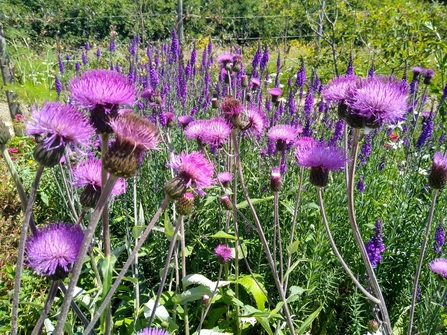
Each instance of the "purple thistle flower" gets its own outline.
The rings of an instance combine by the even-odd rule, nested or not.
[[[420,149],[427,141],[432,136],[433,132],[433,120],[429,117],[430,118],[425,118],[423,122],[422,129],[421,133],[418,139],[416,144],[416,148]]]
[[[386,122],[392,123],[396,122],[403,117],[407,110],[407,103],[406,101],[407,89],[406,85],[403,85],[402,81],[393,76],[377,76],[361,80],[358,84],[354,93],[346,100],[346,104],[350,109],[347,117],[349,122],[351,116],[359,120],[367,126],[372,128],[377,127]],[[357,120],[351,125],[357,127]]]
[[[268,47],[266,44],[260,63],[260,69],[261,73],[263,72],[267,65],[269,60],[269,54]]]
[[[59,70],[61,74],[64,74],[64,65],[62,59],[60,55],[58,55],[58,60]]]
[[[442,247],[445,243],[445,231],[443,222],[442,219],[437,227],[436,227],[434,239],[434,252],[440,254],[442,253]]]
[[[250,125],[248,129],[245,129],[249,135],[257,136],[261,136],[263,134],[267,124],[267,118],[263,111],[262,110],[255,107],[251,107],[243,110],[243,115],[247,118],[249,125]]]
[[[218,257],[220,263],[223,263],[221,264],[228,262],[232,257],[232,252],[231,248],[227,245],[223,244],[219,244],[214,250],[214,256]]]
[[[80,162],[73,171],[73,181],[72,185],[77,188],[84,187],[89,185],[93,187],[92,188],[100,193],[102,185],[102,164],[100,159],[91,157],[86,160]],[[123,194],[127,188],[127,184],[125,180],[121,178],[118,178],[110,194],[114,197]]]
[[[434,77],[435,74],[433,69],[425,69],[422,74],[424,78],[424,84],[429,85]]]
[[[344,103],[350,96],[352,91],[355,87],[360,78],[355,76],[342,75],[344,76],[337,77],[330,80],[323,90],[322,93],[323,98],[329,103],[339,103],[337,104]]]
[[[294,152],[299,165],[304,167],[311,168],[321,168],[323,171],[328,170],[334,171],[339,170],[344,168],[346,160],[346,155],[342,149],[333,146],[329,147],[323,142],[316,142],[315,140],[307,141],[306,142],[310,143],[306,146],[302,146]]]
[[[298,134],[302,132],[301,126],[295,127],[288,125],[282,124],[284,125],[278,125],[270,128],[267,134],[269,140],[276,142],[276,148],[279,152],[285,150],[286,146],[296,141]]]
[[[224,187],[229,187],[224,185],[228,185],[230,181],[231,181],[233,177],[231,173],[226,171],[227,172],[224,172],[218,173],[217,178],[218,181],[223,184]]]
[[[26,246],[27,263],[33,270],[42,275],[47,276],[53,279],[62,279],[70,272],[73,264],[77,259],[84,237],[84,232],[80,226],[62,222],[60,223],[52,223],[43,228],[38,229],[36,233],[27,239]]]
[[[369,241],[365,245],[368,256],[370,261],[373,268],[376,268],[378,264],[382,261],[382,254],[384,250],[385,252],[385,247],[383,243],[382,222],[379,218],[376,222],[374,230],[374,234]]]
[[[225,119],[221,118],[214,118],[216,119],[207,120],[203,125],[202,129],[202,133],[200,136],[201,141],[216,147],[221,147],[227,140],[231,132],[231,128]]]
[[[364,177],[362,174],[359,178],[359,180],[357,184],[357,189],[360,193],[364,193],[365,186],[364,183]]]
[[[413,80],[418,80],[420,75],[424,72],[424,69],[421,67],[416,66],[418,67],[413,67],[412,70],[413,76]]]
[[[55,89],[57,93],[58,97],[61,93],[63,88],[62,85],[62,84],[58,76],[55,76]]]
[[[110,110],[116,105],[133,105],[135,102],[135,98],[136,90],[134,86],[128,83],[127,78],[113,71],[107,70],[90,70],[83,73],[81,78],[74,77],[69,81],[68,88],[72,94],[72,98],[79,106],[93,111],[98,105],[104,106],[105,110]]]
[[[166,331],[162,329],[154,328],[150,327],[152,328],[145,328],[137,332],[136,335],[168,335],[170,334]]]
[[[77,109],[70,105],[65,105],[59,102],[45,102],[40,110],[33,108],[31,118],[27,124],[26,131],[27,135],[36,136],[44,136],[43,145],[46,150],[51,150],[71,144],[74,145],[88,146],[91,138],[94,134],[94,130],[82,113]]]
[[[429,178],[429,186],[435,189],[440,189],[444,188],[447,183],[447,154],[443,154],[439,152],[435,152],[433,162],[430,173]]]
[[[221,66],[225,67],[227,64],[232,63],[233,63],[234,54],[226,52],[227,53],[221,53],[217,58],[217,63],[221,64]]]
[[[444,278],[444,279],[447,278],[447,259],[443,258],[439,258],[432,260],[429,264],[429,269],[438,275]]]
[[[214,165],[205,158],[202,153],[196,152],[191,153],[183,153],[174,157],[173,162],[168,165],[178,172],[178,176],[185,182],[186,187],[191,187],[195,189],[200,193],[202,193],[204,189],[209,187],[216,183],[212,177],[214,173]]]
[[[191,116],[187,115],[183,115],[178,117],[178,121],[182,128],[185,128],[195,119]]]

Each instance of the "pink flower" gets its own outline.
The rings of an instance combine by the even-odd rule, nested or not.
[[[440,276],[444,278],[447,278],[447,259],[443,258],[433,259],[429,264],[429,269]]]
[[[232,253],[231,248],[227,245],[223,244],[219,244],[214,250],[214,256],[217,256],[220,262],[221,263],[225,263],[229,261],[232,257]]]

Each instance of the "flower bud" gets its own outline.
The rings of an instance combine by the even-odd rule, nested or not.
[[[58,146],[54,149],[48,149],[50,150],[45,149],[43,142],[41,143],[37,143],[33,154],[35,160],[42,165],[46,167],[51,168],[53,167],[59,163],[64,153],[65,146],[62,145]]]
[[[176,205],[176,212],[180,215],[190,215],[194,208],[194,195],[189,192],[185,192],[181,198],[177,200]]]
[[[431,170],[428,180],[430,186],[434,189],[440,189],[444,188],[447,183],[447,156],[443,155],[439,152],[435,152],[433,163]]]
[[[206,294],[202,296],[202,303],[204,306],[208,305],[208,304],[210,300],[210,299],[209,295],[206,295]]]
[[[248,87],[249,83],[248,81],[248,77],[247,75],[243,75],[241,78],[241,86],[244,88]]]
[[[164,187],[165,194],[171,198],[171,199],[176,200],[180,199],[185,193],[187,189],[186,185],[184,181],[181,177],[178,176],[173,178],[166,183]]]
[[[224,209],[229,210],[227,211],[233,210],[233,205],[231,201],[228,196],[229,195],[225,195],[221,197],[220,200],[224,208]]]
[[[282,182],[282,178],[279,167],[274,167],[271,172],[270,179],[270,189],[274,192],[279,192],[281,188]]]
[[[216,109],[219,108],[219,101],[218,99],[213,97],[211,101],[212,108]]]
[[[87,184],[83,190],[80,197],[80,202],[83,207],[87,209],[91,208],[95,208],[101,194],[101,189],[100,187],[96,187],[96,188],[92,185],[91,184]]]
[[[379,323],[375,320],[370,320],[368,323],[368,331],[373,333],[377,331],[379,328]]]

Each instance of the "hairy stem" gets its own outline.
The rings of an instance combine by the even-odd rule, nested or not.
[[[107,295],[104,299],[101,305],[94,315],[91,321],[86,329],[84,330],[83,335],[87,335],[90,330],[92,329],[107,305],[110,301],[113,295],[120,284],[126,273],[129,268],[133,262],[135,256],[144,243],[153,227],[163,212],[166,208],[170,201],[170,197],[165,197],[165,198],[151,221],[141,236],[133,251],[129,256],[127,260],[119,274],[109,291]]]
[[[44,169],[44,166],[40,164],[36,172],[36,174],[30,193],[27,205],[26,206],[25,215],[21,231],[18,249],[17,261],[15,279],[13,299],[12,310],[12,316],[11,335],[17,335],[18,328],[17,327],[18,318],[19,300],[19,295],[21,283],[21,279],[23,268],[23,263],[25,247],[28,229],[31,220],[32,214],[32,210],[39,183]]]
[[[85,256],[90,248],[91,242],[95,233],[95,229],[98,223],[103,210],[107,203],[107,200],[113,188],[118,177],[111,174],[108,180],[104,187],[102,187],[102,192],[94,211],[91,216],[89,224],[86,230],[82,245],[75,263],[73,267],[72,274],[66,294],[62,305],[61,310],[56,327],[52,335],[62,335],[65,322],[68,315],[70,304],[74,296],[74,291],[81,272]]]
[[[412,301],[411,305],[409,322],[407,334],[411,335],[413,324],[416,303],[417,295],[417,288],[419,283],[419,279],[422,267],[422,265],[425,253],[430,232],[437,196],[440,190],[434,189],[433,193],[431,205],[429,212],[426,229],[421,249],[415,276],[412,294]]]
[[[53,302],[57,294],[58,289],[60,280],[56,280],[51,282],[51,284],[45,304],[40,316],[33,330],[31,335],[36,335],[41,334],[42,328],[45,320]]]

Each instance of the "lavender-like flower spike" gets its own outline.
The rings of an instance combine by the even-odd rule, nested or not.
[[[442,248],[445,243],[445,230],[442,218],[438,226],[436,227],[434,239],[434,252],[439,254],[443,253]]]
[[[311,114],[313,110],[314,105],[314,101],[313,90],[311,89],[310,88],[306,94],[303,111],[304,109],[304,114],[309,117]]]
[[[260,62],[260,69],[261,73],[263,72],[267,65],[269,60],[269,54],[268,47],[266,44],[263,55]]]
[[[55,76],[55,89],[57,93],[58,97],[61,93],[63,88],[62,85],[62,84],[58,76]]]
[[[72,225],[69,223],[52,223],[45,227],[40,229],[33,235],[27,239],[25,252],[27,256],[27,263],[33,270],[42,275],[47,276],[54,280],[65,278],[71,270],[72,265],[76,260],[85,235],[82,229],[79,225]]]
[[[362,175],[360,175],[359,180],[357,184],[357,190],[361,193],[363,193],[365,188],[364,181],[364,176]]]
[[[295,87],[303,87],[305,83],[306,79],[306,73],[304,59],[303,57],[301,60],[301,66],[299,70],[298,71],[295,83]]]
[[[432,118],[428,117],[429,118],[424,119],[421,133],[417,141],[416,146],[419,149],[423,146],[432,135],[433,133],[433,122]]]
[[[346,75],[355,75],[354,70],[353,62],[352,51],[350,54],[350,58],[348,66],[346,71]]]
[[[62,59],[60,55],[58,55],[58,60],[59,70],[61,74],[64,74],[64,65]]]
[[[374,230],[374,234],[369,241],[365,245],[368,256],[372,266],[376,268],[378,264],[382,261],[382,254],[384,250],[385,252],[385,247],[383,243],[382,222],[379,218],[376,222]]]
[[[345,124],[344,120],[341,119],[336,122],[334,133],[332,137],[329,141],[328,144],[329,146],[336,145],[337,142],[342,138],[344,125]]]

